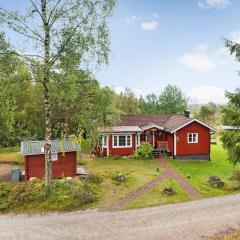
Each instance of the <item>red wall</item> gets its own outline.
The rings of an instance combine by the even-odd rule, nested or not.
[[[196,122],[194,122],[177,131],[177,150],[176,155],[202,155],[209,154],[210,152],[210,130],[206,127]],[[189,144],[188,141],[187,136],[188,138],[188,133],[198,133],[198,143],[193,143]]]
[[[112,154],[113,156],[116,155],[130,155],[134,153],[135,149],[135,134],[132,134],[132,147],[117,148],[113,148],[112,143],[112,135],[109,136],[109,153],[110,157]],[[103,148],[103,155],[106,156],[107,154],[107,148]]]
[[[52,161],[52,168],[53,166],[52,177],[55,178],[59,178],[63,176],[67,177],[68,176],[74,176],[78,173],[76,171],[77,169],[76,152],[68,152],[64,154],[60,153],[58,155],[58,160],[56,161]],[[43,178],[44,177],[45,167],[45,158],[43,154],[39,155],[34,155],[26,156],[25,159],[25,177],[28,181],[31,177]]]

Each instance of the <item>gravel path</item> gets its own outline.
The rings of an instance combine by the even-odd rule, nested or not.
[[[135,190],[128,195],[120,199],[106,207],[106,209],[111,210],[113,211],[122,209],[128,204],[136,200],[140,197],[145,193],[148,192],[165,180],[169,179],[173,179],[178,182],[178,183],[187,193],[191,200],[195,200],[200,198],[201,196],[199,192],[182,176],[172,167],[168,164],[165,158],[159,158],[161,159],[157,159],[158,163],[161,168],[163,168],[163,172],[160,176],[149,182],[143,186]]]
[[[34,216],[19,215],[17,216],[0,216],[0,239],[9,240],[21,239],[28,240],[66,240],[70,239],[77,240],[117,240],[121,239],[128,240],[191,240],[206,239],[220,232],[226,231],[230,229],[240,230],[240,194],[218,197],[162,206],[149,208],[131,210],[102,212],[96,211],[74,212],[66,214],[32,215]]]

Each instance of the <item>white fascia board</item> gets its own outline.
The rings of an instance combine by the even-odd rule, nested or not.
[[[184,124],[176,129],[174,129],[171,133],[171,134],[181,129],[190,124],[194,122],[197,122],[202,125],[208,128],[213,132],[216,132],[216,129],[208,125],[197,119],[193,119],[187,123]]]
[[[165,130],[164,129],[163,127],[156,124],[150,123],[152,124],[147,124],[142,126],[141,128],[142,130],[146,130],[152,128],[157,128],[161,130]]]

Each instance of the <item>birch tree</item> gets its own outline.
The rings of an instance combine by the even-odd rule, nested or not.
[[[45,185],[50,186],[52,175],[51,146],[52,125],[50,96],[51,94],[50,85],[53,80],[52,75],[53,71],[56,71],[59,61],[59,57],[64,56],[73,45],[75,50],[81,57],[77,64],[80,65],[84,63],[93,65],[93,62],[98,65],[103,64],[108,62],[109,46],[109,33],[107,23],[108,18],[111,16],[115,4],[115,0],[28,0],[28,7],[23,10],[15,9],[13,11],[0,6],[0,23],[5,27],[7,27],[19,35],[19,41],[23,42],[27,40],[29,44],[23,51],[15,53],[34,63],[33,59],[41,62],[41,79],[39,79],[44,93],[45,125]]]

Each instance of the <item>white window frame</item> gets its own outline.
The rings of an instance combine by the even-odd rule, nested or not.
[[[189,144],[197,144],[198,142],[198,133],[188,133],[187,138],[188,145]],[[192,141],[189,141],[189,138],[191,134],[192,136],[192,138],[191,136]],[[195,141],[192,140],[195,138],[193,136],[196,135],[195,140]]]
[[[51,160],[53,161],[57,161],[58,159],[58,153],[51,153]]]
[[[132,146],[132,134],[120,134],[116,135],[117,134],[113,135],[112,136],[112,148],[131,148]],[[121,136],[125,136],[125,146],[119,146],[119,137]],[[130,137],[130,145],[127,145],[127,139],[129,135]],[[117,144],[115,147],[114,142],[114,138],[117,137]]]
[[[102,145],[104,148],[108,147],[108,136],[107,135],[103,135],[102,138]]]

